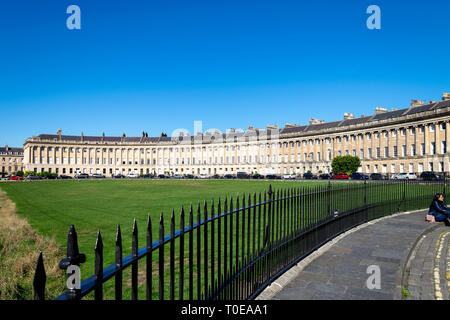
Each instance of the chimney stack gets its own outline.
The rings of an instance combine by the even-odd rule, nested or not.
[[[5,150],[8,151],[9,149],[8,144],[5,145]]]
[[[344,113],[344,120],[353,119],[354,119],[354,114],[352,113]]]
[[[314,119],[316,118],[311,118],[309,121],[309,125],[319,124],[323,124],[324,122],[324,120]]]
[[[375,111],[375,115],[376,115],[388,112],[387,108],[380,107],[376,107]]]
[[[420,100],[412,99],[411,103],[411,107],[416,107],[425,105],[425,101]]]
[[[443,95],[442,100],[445,101],[450,100],[450,93],[443,93]]]

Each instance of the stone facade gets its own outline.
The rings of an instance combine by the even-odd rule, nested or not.
[[[23,170],[23,148],[12,148],[7,145],[4,147],[0,147],[0,175],[2,177],[11,175]]]
[[[341,155],[352,155],[360,157],[361,161],[360,171],[367,174],[376,173],[392,174],[403,172],[411,172],[419,174],[423,171],[450,172],[450,151],[447,147],[447,141],[450,141],[450,94],[444,94],[442,101],[436,102],[430,101],[427,105],[423,101],[413,100],[409,108],[388,111],[384,108],[376,108],[374,115],[357,118],[351,113],[345,113],[342,120],[327,123],[316,119],[311,119],[310,124],[305,126],[287,124],[282,130],[275,126],[267,126],[264,130],[250,127],[244,133],[232,130],[224,134],[217,131],[203,134],[189,135],[150,137],[144,131],[141,137],[134,137],[86,136],[76,136],[62,135],[61,129],[55,134],[43,134],[29,138],[24,142],[24,169],[38,172],[47,171],[74,176],[78,172],[91,174],[98,173],[108,176],[119,173],[126,175],[130,173],[144,174],[148,173],[161,174],[234,174],[240,172],[267,174],[302,174],[308,171],[315,173],[330,172],[332,158]]]

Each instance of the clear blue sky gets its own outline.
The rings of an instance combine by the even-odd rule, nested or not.
[[[177,128],[184,128],[193,133],[194,120],[203,120],[203,129],[216,128],[224,132],[229,128],[265,127],[266,123],[283,126],[286,122],[307,124],[310,117],[331,121],[343,118],[344,112],[353,112],[356,116],[372,114],[376,106],[403,108],[408,107],[411,99],[440,100],[443,92],[450,92],[450,2],[446,0],[414,1],[395,0],[377,1],[298,0],[286,1],[207,0],[160,1],[38,0],[1,1],[0,10],[0,145],[21,146],[26,138],[43,133],[55,133],[60,127],[64,134],[115,135],[139,136],[144,129],[152,137],[164,131],[170,134]],[[366,9],[371,3],[381,7],[381,30],[368,30]],[[81,8],[81,30],[67,30],[67,6],[75,4]]]

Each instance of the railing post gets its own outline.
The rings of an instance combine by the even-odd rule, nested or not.
[[[77,235],[74,225],[71,225],[69,231],[68,236],[67,253],[67,257],[63,259],[59,262],[59,268],[65,270],[71,265],[80,266],[80,264],[85,262],[86,258],[85,254],[79,252],[78,246]],[[66,296],[68,300],[76,300],[81,299],[81,288],[77,288],[68,288],[67,293],[66,291]]]
[[[40,252],[37,263],[34,276],[33,283],[34,300],[45,300],[45,290],[46,278],[46,274],[43,261],[42,252]]]
[[[95,300],[102,300],[103,298],[103,245],[100,230],[98,230],[97,241],[96,239],[95,250],[95,284],[96,282],[95,291]]]
[[[153,256],[152,245],[153,239],[152,230],[152,226],[150,214],[148,214],[147,229],[146,247],[147,251],[146,260],[146,299],[148,300],[152,300],[153,274],[152,276],[153,262]]]
[[[444,197],[447,195],[445,194],[446,192],[446,172],[443,172],[443,193]]]
[[[364,206],[368,205],[367,204],[367,181],[368,180],[364,179]]]
[[[164,300],[164,225],[163,214],[162,210],[160,216],[159,237],[159,258],[158,262],[159,266],[158,273],[159,271],[159,300]]]
[[[271,185],[269,185],[268,196],[268,200],[267,205],[268,203],[267,218],[267,226],[265,226],[266,230],[265,231],[264,244],[263,248],[269,249],[270,243],[270,230],[272,221],[271,220],[272,204],[273,198],[272,200],[273,193]]]
[[[136,219],[134,219],[133,227],[132,232],[132,255],[133,261],[131,267],[131,285],[132,287],[131,292],[131,299],[134,300],[138,300],[138,263],[137,259],[138,253],[138,229]]]
[[[407,211],[406,210],[406,190],[409,183],[408,179],[407,181],[406,179],[403,184],[403,212]]]
[[[120,225],[118,225],[116,235],[116,241],[115,260],[115,264],[117,269],[121,269],[122,267],[122,239]],[[118,271],[115,277],[115,299],[118,300],[122,300],[122,270]]]
[[[331,184],[330,179],[328,179],[327,194],[327,210],[328,216],[331,216]]]

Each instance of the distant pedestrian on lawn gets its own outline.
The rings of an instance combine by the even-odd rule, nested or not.
[[[436,222],[444,222],[446,226],[450,226],[450,208],[445,205],[444,200],[444,195],[441,193],[439,193],[435,195],[433,200],[429,208],[428,214],[434,216]]]

